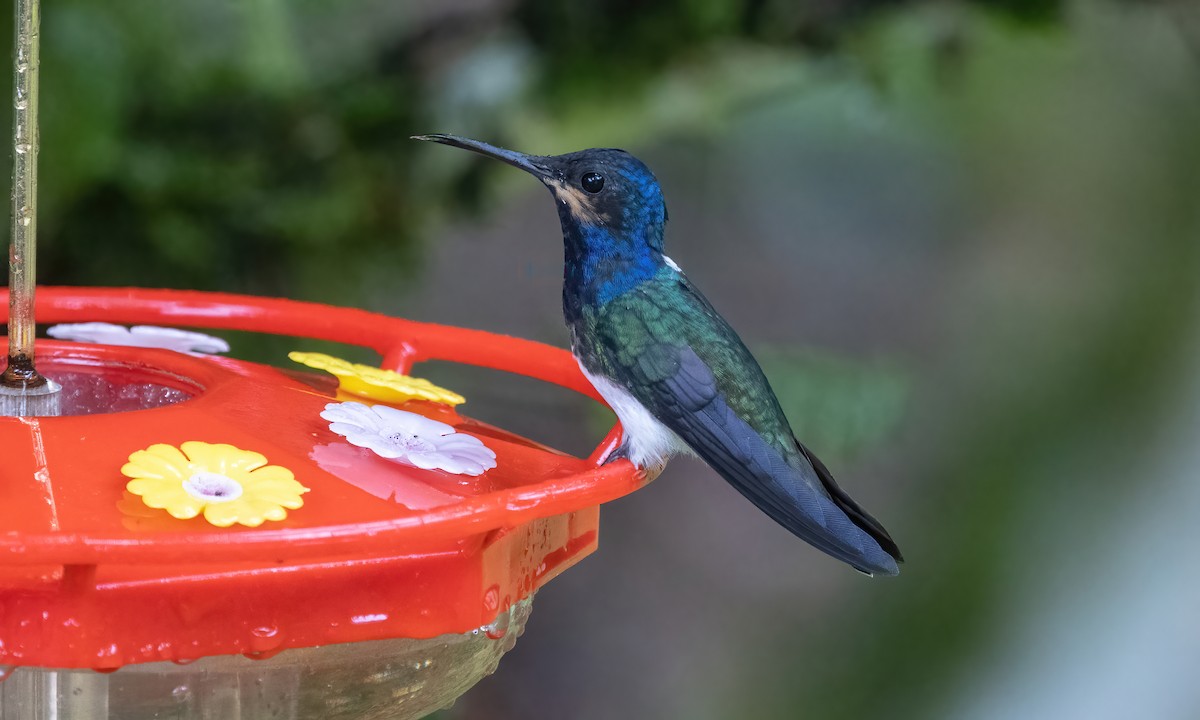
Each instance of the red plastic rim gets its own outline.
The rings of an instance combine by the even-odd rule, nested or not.
[[[109,668],[131,663],[233,653],[257,654],[292,647],[394,637],[428,637],[480,627],[592,551],[598,539],[598,505],[637,490],[649,479],[626,461],[597,464],[621,435],[616,426],[588,458],[572,457],[463,416],[450,407],[421,402],[405,403],[404,409],[436,418],[483,440],[497,455],[497,467],[475,479],[401,467],[341,441],[319,416],[334,386],[303,382],[278,369],[230,358],[187,355],[173,351],[44,341],[38,344],[39,364],[46,369],[84,369],[159,382],[195,395],[174,405],[122,413],[38,418],[0,418],[0,446],[6,455],[0,488],[0,664]],[[40,288],[36,313],[40,323],[95,321],[239,330],[327,340],[370,348],[382,354],[384,366],[406,373],[415,361],[442,360],[520,373],[597,398],[568,352],[537,343],[484,332],[413,322],[362,311],[275,299],[167,290]],[[125,494],[120,467],[132,452],[156,443],[179,444],[188,440],[230,444],[263,453],[270,463],[288,467],[311,491],[286,520],[256,528],[214,528],[198,518],[180,521]]]
[[[620,435],[615,427],[587,460],[572,458],[510,437],[513,453],[537,454],[541,479],[466,497],[457,502],[400,516],[298,528],[261,528],[243,531],[155,533],[152,544],[126,533],[10,530],[0,537],[0,564],[176,563],[184,552],[191,562],[277,561],[344,553],[367,557],[502,528],[606,502],[640,488],[647,479],[625,461],[599,466],[595,465]],[[478,331],[413,322],[362,311],[284,300],[210,293],[153,290],[41,288],[36,299],[39,323],[76,322],[101,319],[109,322],[235,329],[329,340],[372,348],[385,356],[384,366],[403,372],[421,360],[443,360],[509,371],[550,382],[597,398],[568,352],[535,342]],[[142,448],[132,428],[142,428],[141,436],[171,443],[173,421],[195,436],[202,426],[215,440],[230,436],[229,428],[251,405],[268,403],[275,414],[314,415],[329,398],[271,368],[224,358],[202,358],[166,351],[46,342],[37,345],[47,364],[148,365],[157,373],[179,376],[206,387],[198,397],[177,405],[125,414],[116,426],[109,415],[32,419],[0,418],[0,442],[11,449],[20,446],[19,435],[41,434],[42,445],[102,434],[104,447],[119,445],[121,453]],[[465,421],[450,409],[435,406],[438,419],[460,425]],[[8,519],[0,508],[0,519],[27,528],[28,513]],[[80,459],[94,476],[96,459],[89,456]],[[282,454],[302,456],[305,450],[298,446]],[[309,423],[314,432],[324,423],[318,418]],[[512,462],[529,462],[528,458],[514,456]],[[113,428],[127,437],[112,437]],[[542,468],[548,455],[555,461]]]

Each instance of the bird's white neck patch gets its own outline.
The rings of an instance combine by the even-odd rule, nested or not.
[[[682,273],[681,267],[674,261],[663,253],[662,258],[666,265],[676,271]]]

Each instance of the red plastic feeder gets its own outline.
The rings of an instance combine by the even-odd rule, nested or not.
[[[39,368],[68,388],[102,386],[120,403],[140,402],[127,388],[158,387],[171,403],[149,409],[37,418],[0,417],[0,443],[5,459],[0,494],[0,664],[20,668],[0,688],[0,715],[33,698],[52,710],[20,717],[67,717],[75,708],[91,717],[418,717],[446,704],[488,672],[519,635],[534,591],[597,548],[599,504],[634,491],[649,480],[626,461],[597,465],[620,435],[616,426],[588,459],[573,457],[465,417],[449,406],[413,400],[401,406],[481,439],[496,455],[497,467],[475,478],[399,465],[346,442],[318,415],[337,393],[334,380],[223,357],[198,356],[167,350],[47,341],[38,344]],[[503,370],[553,383],[599,399],[566,351],[511,337],[408,321],[361,311],[284,300],[166,290],[42,288],[37,293],[37,318],[43,323],[98,321],[250,331],[332,341],[371,348],[383,356],[383,367],[407,373],[415,362],[442,360]],[[177,446],[186,441],[225,443],[261,453],[309,488],[302,507],[259,527],[218,528],[199,518],[181,521],[127,493],[121,469],[131,453],[159,442]]]

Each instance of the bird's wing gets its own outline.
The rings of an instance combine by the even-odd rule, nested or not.
[[[883,529],[838,487],[825,467],[795,440],[759,366],[732,331],[699,293],[687,286],[687,297],[674,292],[647,315],[643,303],[628,306],[630,312],[639,316],[642,327],[631,329],[632,317],[621,318],[622,338],[600,336],[600,356],[621,364],[619,373],[628,379],[629,392],[728,482],[775,521],[819,549],[867,573],[896,574],[899,551]],[[639,337],[633,349],[628,343],[632,335]],[[654,299],[654,288],[642,291]],[[705,357],[697,353],[698,342]]]
[[[740,492],[778,523],[819,549],[868,573],[896,574],[896,559],[883,549],[868,527],[861,527],[855,520],[862,520],[866,513],[849,514],[827,490],[810,462],[800,469],[790,463],[753,428],[732,409],[718,390],[712,372],[690,347],[677,347],[657,353],[675,352],[678,362],[676,371],[668,377],[642,385],[636,395],[652,413]]]

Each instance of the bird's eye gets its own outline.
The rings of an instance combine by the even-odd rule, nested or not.
[[[582,176],[581,181],[582,188],[589,193],[594,194],[600,192],[604,186],[605,180],[603,176],[595,172],[588,172]]]

